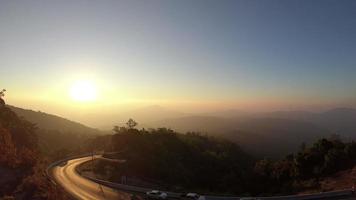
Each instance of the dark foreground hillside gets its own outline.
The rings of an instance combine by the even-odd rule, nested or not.
[[[0,198],[4,197],[20,199],[61,199],[63,198],[59,191],[53,187],[43,174],[46,164],[43,159],[42,159],[38,149],[38,139],[35,133],[35,125],[18,117],[10,108],[0,105],[0,187]]]
[[[102,173],[109,174],[109,179],[116,182],[121,180],[121,176],[125,176],[133,178],[138,177],[149,182],[160,183],[168,189],[173,189],[186,188],[194,190],[199,190],[207,192],[228,192],[241,193],[247,190],[247,182],[252,171],[254,160],[244,152],[235,144],[226,140],[203,136],[192,133],[184,135],[180,134],[168,129],[161,128],[149,130],[121,129],[118,133],[107,139],[111,139],[111,146],[107,146],[106,150],[122,152],[122,153],[110,157],[121,159],[120,158],[128,159],[126,163],[118,165],[114,165],[111,169],[105,167],[105,163],[97,165],[97,171]]]
[[[39,111],[35,111],[21,108],[13,106],[7,106],[14,112],[19,116],[24,118],[29,121],[35,124],[41,129],[49,131],[50,130],[54,130],[62,132],[73,132],[77,133],[94,134],[98,134],[99,130],[92,128],[86,126],[77,122],[72,121],[58,116],[46,113]]]
[[[170,117],[150,124],[153,127],[168,127],[180,132],[196,131],[215,136],[222,136],[229,140],[236,142],[247,152],[258,157],[281,158],[286,154],[296,152],[302,143],[311,144],[321,138],[329,137],[332,135],[339,135],[343,141],[350,141],[356,139],[356,110],[351,108],[337,108],[323,112],[293,111],[281,111],[261,113],[247,113],[234,110],[230,110],[222,112],[211,113],[195,116]]]
[[[326,179],[341,171],[353,168],[356,163],[356,143],[352,142],[346,143],[335,138],[331,139],[321,139],[308,146],[302,145],[299,151],[293,154],[286,155],[283,159],[273,161],[268,159],[256,160],[241,150],[236,144],[222,139],[191,133],[179,134],[169,129],[162,128],[149,130],[141,130],[126,128],[118,128],[115,135],[100,137],[93,141],[93,145],[109,151],[121,152],[114,155],[109,154],[105,157],[117,159],[126,159],[125,163],[113,163],[105,161],[97,161],[95,165],[95,171],[98,177],[117,182],[125,181],[127,183],[136,185],[144,184],[171,190],[191,192],[212,193],[242,195],[261,195],[266,196],[294,194],[306,191],[323,191],[322,180]],[[92,165],[88,163],[88,167],[82,166],[82,171],[91,169]]]
[[[54,115],[38,111],[29,110],[16,107],[12,106],[8,106],[11,110],[19,116],[32,123],[36,125],[36,129],[35,132],[38,138],[38,145],[41,153],[49,156],[58,158],[69,154],[74,152],[78,152],[84,148],[85,142],[89,139],[101,134],[99,130],[85,126],[85,125]]]
[[[159,124],[165,127],[169,127],[180,132],[195,131],[206,133],[213,136],[223,137],[236,143],[247,152],[253,155],[261,158],[265,157],[274,158],[281,158],[287,154],[296,152],[301,144],[304,142],[310,144],[321,138],[330,136],[333,132],[315,125],[309,122],[295,120],[276,118],[270,118],[266,117],[262,118],[253,118],[249,117],[245,118],[228,118],[204,116],[194,116],[192,117],[185,117],[165,120],[160,122]]]

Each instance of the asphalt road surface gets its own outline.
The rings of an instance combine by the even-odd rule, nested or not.
[[[130,194],[112,189],[98,184],[80,176],[76,171],[75,168],[81,164],[92,159],[90,155],[89,157],[85,157],[71,160],[66,163],[62,165],[57,166],[52,169],[52,175],[56,183],[62,186],[65,190],[67,192],[77,199],[86,200],[100,200],[104,199],[111,200],[131,200]]]

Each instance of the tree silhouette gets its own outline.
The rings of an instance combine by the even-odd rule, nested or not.
[[[4,88],[1,92],[0,90],[0,105],[5,105],[5,101],[1,98],[4,97],[5,95],[6,90]]]
[[[3,93],[7,91],[5,90],[4,88],[1,92],[0,90],[0,97],[2,97],[6,95]]]
[[[130,118],[126,124],[127,125],[129,129],[133,129],[134,127],[138,125],[138,123],[132,119]]]
[[[114,126],[115,127],[111,130],[116,134],[123,133],[126,133],[128,129],[126,127]]]

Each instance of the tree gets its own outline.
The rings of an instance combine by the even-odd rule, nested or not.
[[[114,133],[119,133],[120,131],[120,127],[118,126],[114,126],[112,130]]]
[[[301,152],[305,151],[307,147],[305,142],[303,142],[300,146],[300,150]]]
[[[126,124],[127,125],[129,129],[133,129],[134,127],[138,125],[138,123],[132,119],[130,118]]]
[[[126,133],[128,129],[125,127],[118,126],[114,126],[114,128],[112,129],[115,134],[124,133]]]
[[[4,91],[5,92],[7,90],[3,89],[4,90],[0,91],[0,105],[5,105],[5,101],[1,98],[4,97],[5,95]]]
[[[3,93],[7,91],[5,90],[4,88],[0,93],[0,97],[2,97],[6,95]]]

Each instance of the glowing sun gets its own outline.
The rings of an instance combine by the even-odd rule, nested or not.
[[[94,101],[97,99],[97,92],[95,84],[90,81],[82,80],[80,81],[76,81],[70,88],[69,93],[71,98],[75,101],[85,102]]]

